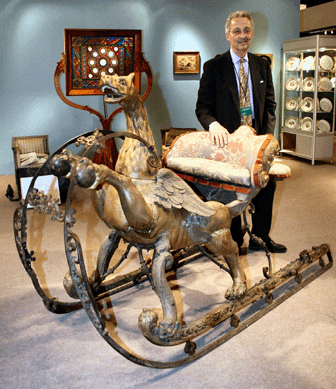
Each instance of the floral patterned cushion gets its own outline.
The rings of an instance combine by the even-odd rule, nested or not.
[[[223,169],[223,162],[215,161],[202,158],[193,158],[191,164],[191,158],[177,157],[171,157],[169,160],[169,168],[188,174],[210,180],[229,182],[246,186],[251,186],[251,176],[250,172],[247,168],[237,165],[229,163],[225,163],[225,169]]]
[[[210,179],[227,181],[236,184],[240,184],[253,187],[258,186],[262,187],[266,185],[265,178],[273,160],[274,155],[279,147],[277,140],[271,134],[256,136],[253,129],[249,126],[243,125],[237,129],[234,133],[229,135],[229,140],[228,145],[223,148],[213,145],[210,133],[205,131],[198,131],[189,133],[181,136],[175,140],[163,157],[163,162],[170,168],[183,172]]]

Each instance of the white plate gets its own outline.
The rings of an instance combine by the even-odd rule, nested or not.
[[[313,56],[309,56],[305,58],[301,61],[301,62],[300,66],[301,70],[307,71],[312,70],[314,70],[315,66],[315,61]]]
[[[294,110],[298,109],[298,99],[294,97],[290,98],[286,101],[286,108],[289,110]]]
[[[287,60],[286,65],[287,70],[292,71],[298,70],[298,67],[300,63],[300,58],[296,57],[292,57]]]
[[[289,90],[296,90],[298,88],[299,84],[299,82],[297,78],[296,77],[292,77],[288,79],[286,83],[286,89]]]
[[[323,119],[318,121],[317,126],[318,132],[325,133],[326,133],[330,131],[330,126],[329,122]]]
[[[331,112],[333,107],[332,102],[327,98],[322,98],[320,101],[320,109],[325,112]]]
[[[302,89],[305,91],[314,91],[315,88],[314,87],[315,81],[313,77],[307,77],[303,79],[302,84]]]
[[[313,123],[313,122],[312,118],[309,117],[305,117],[305,118],[301,120],[300,126],[301,130],[306,131],[312,131]]]
[[[287,118],[285,122],[285,127],[289,128],[296,129],[298,125],[298,119],[296,118],[297,117],[291,116]]]
[[[318,85],[319,85],[319,90],[324,91],[331,91],[332,89],[332,83],[330,79],[326,77],[322,77],[324,78],[321,78]]]
[[[327,55],[323,55],[320,59],[320,64],[321,68],[328,71],[328,70],[332,70],[334,66],[334,62],[332,58],[331,57]]]
[[[313,98],[307,97],[300,102],[300,107],[302,111],[307,112],[312,112],[314,109],[314,102]]]

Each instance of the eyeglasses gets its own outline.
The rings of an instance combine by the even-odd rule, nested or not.
[[[234,36],[238,36],[242,34],[243,33],[245,35],[250,35],[252,32],[250,28],[247,27],[242,30],[241,29],[237,29],[237,28],[232,31],[232,33]]]

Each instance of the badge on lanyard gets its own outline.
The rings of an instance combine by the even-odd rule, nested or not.
[[[240,111],[241,117],[252,115],[252,110],[251,106],[247,107],[244,107],[240,108]]]

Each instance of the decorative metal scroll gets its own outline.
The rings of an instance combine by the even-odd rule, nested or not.
[[[74,138],[70,140],[57,149],[41,167],[33,178],[28,189],[26,197],[22,206],[15,211],[13,221],[14,236],[16,245],[22,264],[30,277],[35,288],[47,309],[54,313],[65,313],[74,311],[82,308],[82,303],[77,301],[69,303],[60,301],[55,297],[50,297],[46,294],[41,286],[37,275],[31,265],[36,259],[34,255],[34,251],[30,251],[27,246],[27,210],[29,201],[33,199],[32,205],[35,206],[43,212],[50,212],[55,219],[55,220],[62,221],[64,220],[64,214],[60,212],[57,205],[55,205],[53,200],[40,193],[39,195],[34,186],[37,178],[45,172],[48,168],[50,160],[57,154],[59,154],[63,149],[76,142],[81,137],[88,138],[92,136],[94,132],[91,131]]]

